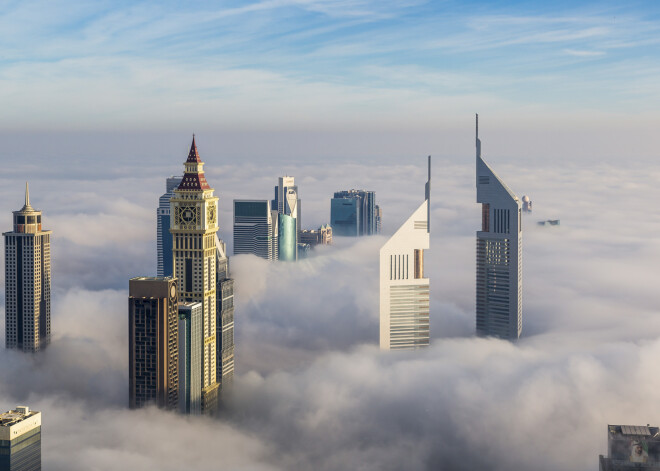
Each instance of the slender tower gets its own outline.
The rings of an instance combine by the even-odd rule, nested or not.
[[[428,156],[428,180],[425,186],[425,200],[387,242],[380,250],[380,349],[414,349],[428,346],[430,337],[429,332],[429,280],[424,273],[424,250],[430,248],[430,197],[431,157]]]
[[[29,199],[29,188],[26,182],[25,203],[21,210],[13,212],[13,232],[4,232],[5,242],[5,275],[6,311],[5,342],[6,348],[15,348],[28,352],[37,352],[49,343],[51,330],[50,315],[51,274],[50,257],[50,241],[51,231],[42,230],[42,212],[31,207]]]
[[[478,136],[478,114],[476,120],[476,174],[477,202],[482,204],[482,229],[476,233],[477,245],[476,294],[476,333],[481,336],[491,336],[513,340],[519,338],[522,330],[522,247],[521,204],[518,198],[481,158],[481,142]]]
[[[216,373],[217,363],[216,332],[216,256],[217,204],[218,199],[205,179],[202,160],[198,154],[194,135],[188,157],[184,165],[184,177],[170,200],[171,230],[173,238],[174,277],[179,281],[179,300],[186,302],[199,302],[203,305],[202,324],[203,345],[202,360],[202,413],[212,413],[217,407],[219,386]]]

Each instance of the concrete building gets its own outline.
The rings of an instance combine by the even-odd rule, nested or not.
[[[482,159],[481,152],[481,142],[478,136],[478,115],[476,116],[476,174],[477,202],[482,204],[482,229],[476,233],[477,247],[476,276],[476,333],[481,336],[491,336],[512,340],[520,338],[522,330],[522,247],[521,204],[518,198]]]
[[[202,342],[203,306],[200,302],[192,303],[183,302],[178,305],[179,320],[178,324],[179,352],[179,411],[184,414],[201,415],[202,365],[202,355],[203,347]]]
[[[376,229],[375,192],[371,191],[350,189],[352,190],[335,192],[334,197],[331,201],[331,225],[335,231],[335,235],[344,236],[355,236],[372,235],[376,233]]]
[[[129,406],[134,409],[152,403],[162,408],[175,409],[179,407],[178,391],[179,385],[178,369],[179,349],[178,326],[179,322],[177,281],[173,278],[137,277],[129,280]]]
[[[25,406],[18,406],[13,410],[0,414],[0,471],[41,471],[41,412],[31,410]]]
[[[218,352],[217,381],[221,386],[221,393],[226,395],[233,382],[234,370],[234,280],[230,277],[229,260],[226,254],[226,247],[224,242],[216,237],[216,259],[217,263],[216,274],[216,295],[217,317],[216,348]]]
[[[599,471],[620,471],[637,470],[660,471],[660,427],[626,425],[608,425],[608,456],[599,455]]]
[[[318,245],[332,245],[332,227],[326,224],[321,226],[316,230],[303,230],[300,237],[301,243],[309,244],[312,248]]]
[[[279,249],[278,239],[279,225],[278,210],[271,210],[268,200],[234,200],[233,232],[234,250],[234,255],[243,254],[253,254],[267,260],[277,260]]]
[[[183,176],[172,176],[166,179],[166,193],[159,198],[159,205],[157,209],[157,276],[161,277],[173,275],[172,234],[170,232],[170,200],[174,195],[174,189],[180,185]]]
[[[47,346],[50,341],[51,325],[50,313],[51,309],[51,264],[50,239],[52,232],[42,229],[42,212],[31,207],[29,197],[29,188],[26,182],[25,203],[21,210],[13,211],[13,231],[3,233],[5,240],[5,342],[6,348],[13,348],[28,352],[36,352]]]
[[[206,180],[194,136],[187,159],[184,164],[184,175],[182,181],[174,191],[174,195],[170,200],[171,226],[170,230],[173,236],[174,276],[178,281],[178,288],[181,301],[202,303],[203,309],[202,331],[203,337],[202,372],[202,412],[211,414],[217,409],[219,388],[216,372],[217,366],[216,331],[216,234],[218,230],[217,217],[217,206],[218,198],[214,196],[214,191]]]
[[[430,337],[429,323],[430,303],[429,279],[424,276],[424,250],[430,248],[430,199],[431,159],[429,155],[428,162],[428,180],[425,186],[425,200],[385,244],[380,250],[380,349],[415,349],[428,346]]]

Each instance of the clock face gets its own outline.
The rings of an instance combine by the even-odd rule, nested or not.
[[[186,225],[193,225],[197,223],[197,207],[193,206],[182,206],[178,208],[178,217],[181,224]]]
[[[207,210],[207,218],[209,223],[211,224],[215,224],[216,222],[216,212],[215,207],[214,205],[210,205]]]

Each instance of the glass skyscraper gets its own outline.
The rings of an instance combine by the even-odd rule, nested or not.
[[[358,190],[351,190],[335,192],[334,197],[331,201],[331,224],[335,235],[346,236],[355,236],[372,235],[377,233],[377,216],[374,191]]]
[[[234,223],[233,228],[234,254],[253,254],[267,260],[278,260],[278,210],[271,210],[268,200],[234,200]]]
[[[184,303],[179,304],[178,310],[179,316],[178,330],[179,344],[179,409],[181,413],[195,415],[201,414],[201,397],[202,381],[201,377],[202,365],[202,326],[203,308],[201,303]]]
[[[41,471],[41,412],[33,411],[24,406],[18,406],[13,410],[0,414],[0,471]]]
[[[170,232],[170,200],[174,195],[174,191],[180,183],[183,177],[181,176],[172,176],[166,179],[166,193],[159,198],[159,205],[157,209],[157,276],[163,277],[166,276],[172,276],[173,270],[172,241],[172,235]]]

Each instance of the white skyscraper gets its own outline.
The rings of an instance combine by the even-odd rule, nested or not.
[[[26,182],[25,203],[21,210],[13,212],[13,231],[4,233],[5,241],[5,289],[6,299],[5,308],[6,326],[5,324],[6,347],[19,349],[28,352],[36,352],[48,345],[51,331],[50,312],[51,277],[50,254],[50,241],[51,231],[42,230],[42,212],[31,207],[29,197],[29,190]]]
[[[424,276],[424,250],[430,247],[430,195],[431,159],[429,155],[428,162],[428,180],[425,187],[425,200],[387,242],[380,250],[380,349],[413,349],[429,346],[429,279]]]
[[[476,333],[481,336],[493,336],[506,339],[519,339],[522,329],[522,248],[521,203],[517,196],[509,189],[483,160],[481,156],[481,142],[478,137],[478,115],[476,116],[476,174],[477,202],[482,204],[482,230],[477,232],[476,315]]]

